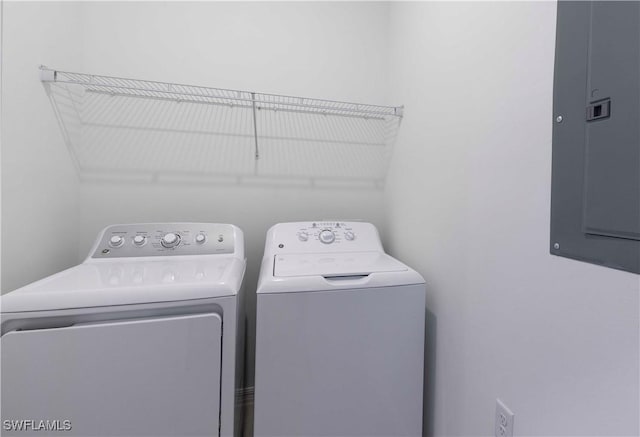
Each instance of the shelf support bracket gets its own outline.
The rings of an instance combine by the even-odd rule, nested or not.
[[[256,105],[255,92],[252,92],[251,95],[252,102],[253,120],[254,133],[255,151],[255,160],[259,159],[258,137],[257,132],[257,122]]]
[[[41,65],[43,66],[40,66],[40,80],[43,82],[55,82],[56,78],[56,71],[54,70],[49,69],[45,66]]]

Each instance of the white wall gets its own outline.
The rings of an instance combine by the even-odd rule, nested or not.
[[[552,2],[528,3],[435,3],[393,3],[391,11],[391,95],[407,104],[384,203],[389,222],[385,234],[392,253],[420,270],[429,281],[428,308],[435,355],[427,374],[435,384],[434,415],[427,413],[434,435],[492,435],[496,397],[502,398],[515,413],[515,435],[639,435],[639,276],[549,255],[552,98],[556,4]]]
[[[338,4],[330,2],[147,2],[124,4],[100,2],[85,5],[83,38],[87,72],[153,80],[312,97],[377,103],[386,98],[388,23],[389,4],[382,3],[342,2]]]
[[[85,3],[83,11],[84,72],[217,87],[361,102],[384,104],[387,99],[388,47],[388,3],[177,3],[144,2],[140,3]],[[226,222],[237,224],[244,230],[248,261],[247,288],[254,291],[267,228],[278,222],[336,217],[363,219],[380,225],[383,215],[381,190],[278,187],[210,184],[123,183],[113,182],[83,182],[80,191],[80,252],[85,253],[102,226],[118,222],[183,221]]]
[[[78,180],[45,90],[39,80],[38,65],[54,65],[59,68],[76,69],[81,66],[79,6],[73,3],[25,3],[4,1],[2,22],[2,150],[2,291],[6,292],[73,265],[77,260],[78,216]]]
[[[383,103],[387,98],[387,41],[388,5],[359,3],[157,3],[89,3],[84,5],[84,71],[119,76],[324,98]],[[100,227],[114,221],[159,220],[181,219],[215,221],[226,220],[244,227],[251,246],[248,253],[254,262],[260,257],[265,230],[276,221],[333,216],[361,218],[381,222],[382,196],[380,191],[273,188],[230,186],[181,186],[84,183],[81,190],[82,232],[81,248],[87,248]]]

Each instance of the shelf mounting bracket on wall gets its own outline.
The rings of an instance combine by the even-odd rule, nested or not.
[[[257,131],[257,127],[256,106],[255,93],[253,92],[251,94],[252,98],[252,102],[253,124],[254,131],[255,151],[255,159],[259,159],[258,137]]]

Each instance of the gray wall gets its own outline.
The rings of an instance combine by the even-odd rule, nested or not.
[[[515,413],[515,435],[639,435],[639,305],[640,285],[639,276],[553,256],[548,253],[550,203],[552,96],[556,4],[551,2],[527,3],[393,3],[391,14],[391,95],[406,103],[406,112],[393,160],[385,202],[389,222],[385,234],[390,252],[418,269],[429,281],[428,304],[433,352],[428,373],[436,392],[428,397],[436,412],[426,414],[435,435],[492,435],[496,397],[501,398]]]

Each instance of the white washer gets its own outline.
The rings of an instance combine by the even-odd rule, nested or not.
[[[425,307],[425,281],[418,273],[383,252],[377,230],[369,222],[291,222],[275,225],[268,232],[257,292],[256,351],[254,429],[255,437],[276,436],[422,436],[423,366]]]
[[[243,327],[245,323],[241,301],[245,264],[243,232],[233,225],[196,223],[155,223],[110,226],[102,231],[86,260],[79,265],[4,295],[1,299],[1,363],[2,419],[3,435],[142,436],[238,436],[240,415],[235,413],[235,393],[242,383]]]

